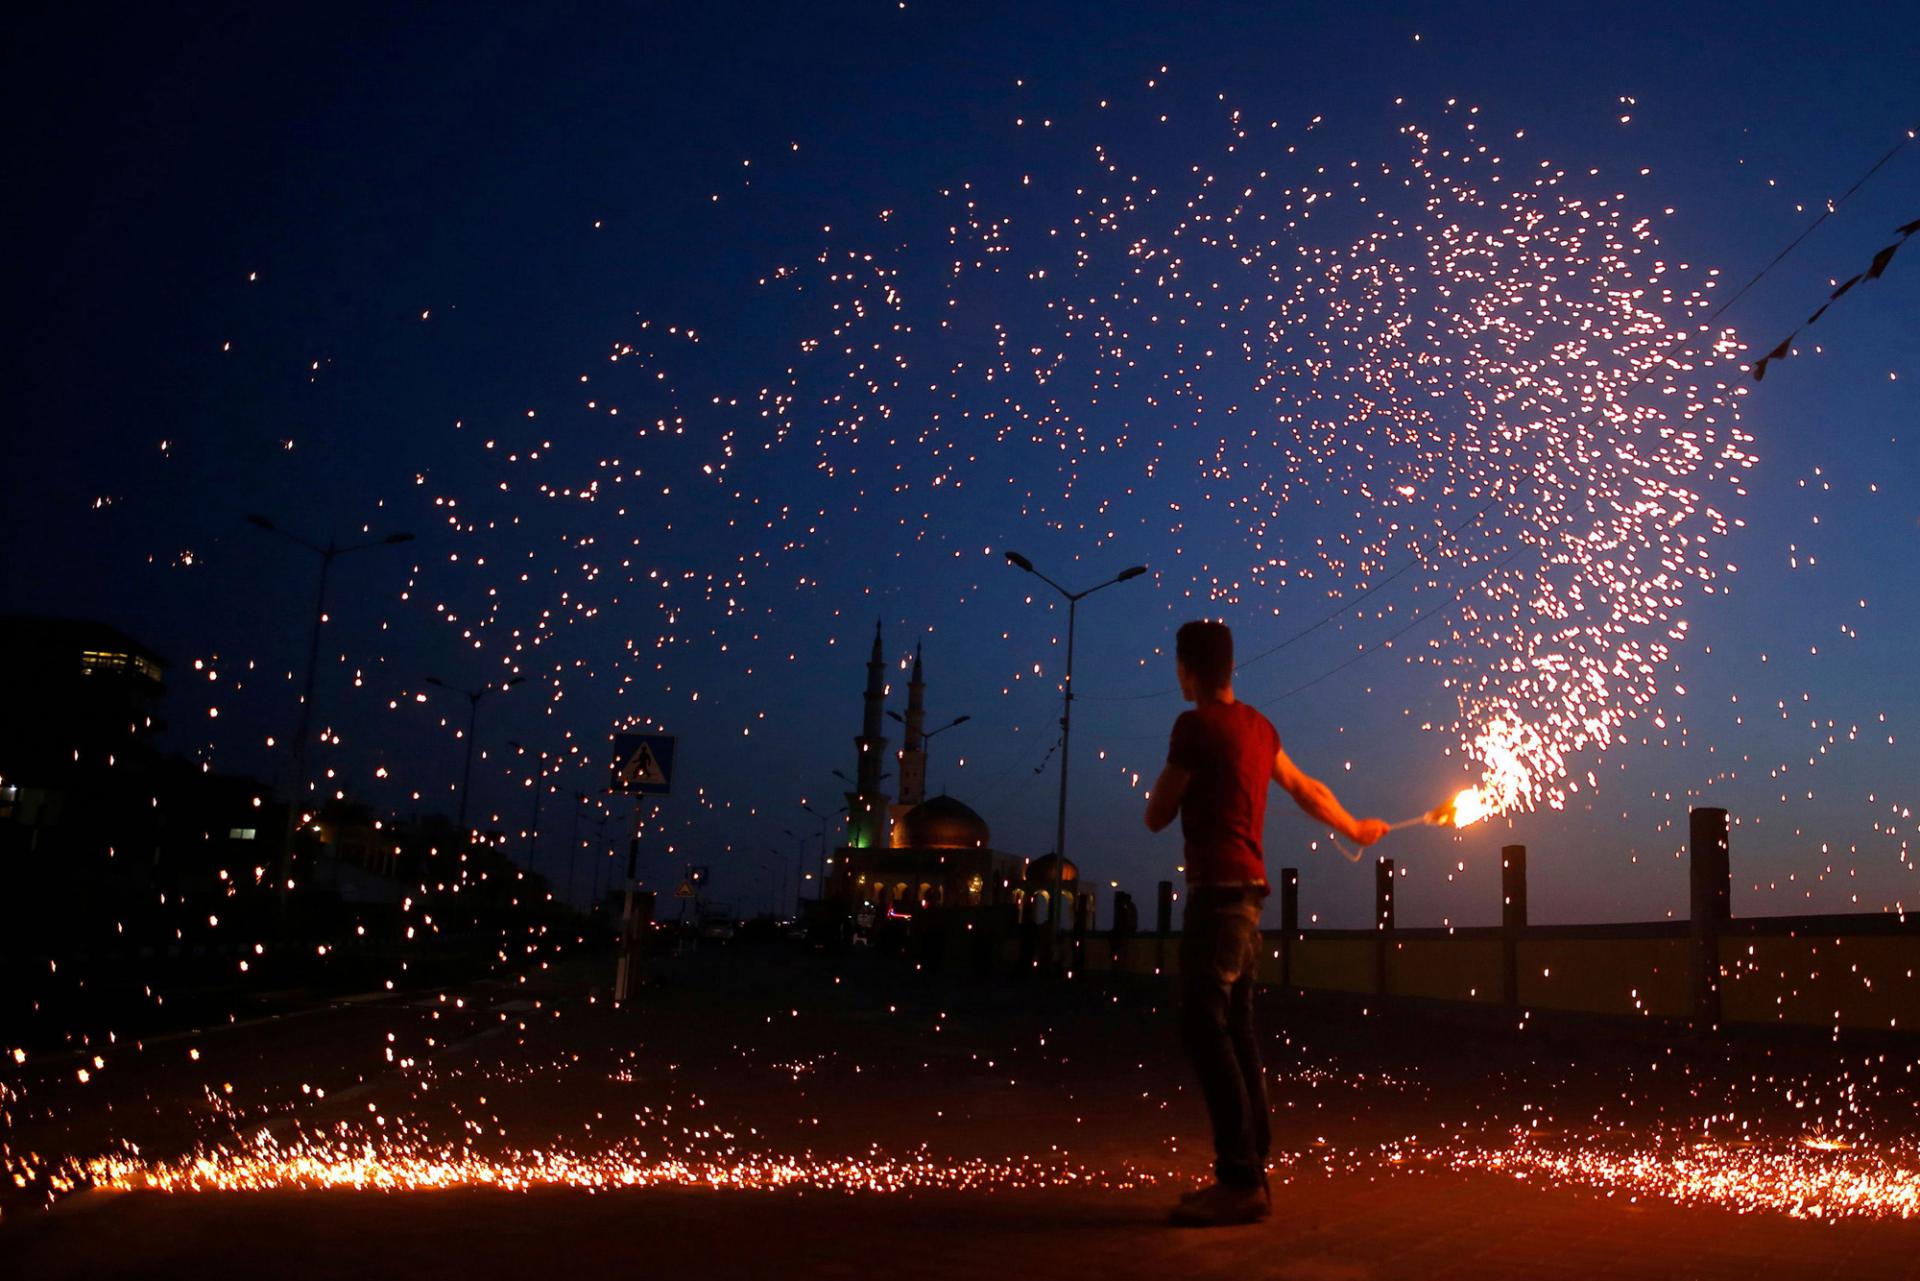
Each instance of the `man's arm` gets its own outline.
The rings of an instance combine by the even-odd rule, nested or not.
[[[1391,827],[1380,819],[1356,820],[1342,805],[1326,785],[1299,770],[1282,747],[1276,751],[1272,777],[1307,814],[1327,824],[1363,847],[1378,841]]]
[[[1177,816],[1191,777],[1190,771],[1168,762],[1150,790],[1145,815],[1146,826],[1153,832],[1158,832],[1170,825]]]

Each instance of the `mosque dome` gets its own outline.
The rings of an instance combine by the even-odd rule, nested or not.
[[[989,848],[990,832],[987,823],[971,808],[958,800],[944,794],[929,799],[909,810],[899,821],[902,846],[925,849],[960,849]]]
[[[1049,854],[1033,860],[1027,866],[1024,877],[1028,884],[1051,884],[1054,874],[1055,855]],[[1072,860],[1066,860],[1061,873],[1062,882],[1078,882],[1078,869]]]

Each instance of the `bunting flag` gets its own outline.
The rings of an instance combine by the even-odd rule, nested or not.
[[[1877,279],[1882,275],[1900,247],[1911,236],[1920,231],[1920,219],[1915,219],[1896,229],[1896,239],[1875,254],[1866,270],[1846,280],[1834,289],[1827,300],[1798,327],[1753,366],[1752,374],[1756,382],[1763,381],[1768,363],[1786,358],[1790,353],[1792,343],[1801,331],[1819,320],[1832,304],[1862,282]]]

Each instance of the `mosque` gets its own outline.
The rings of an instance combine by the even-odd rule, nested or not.
[[[988,823],[966,803],[945,794],[927,797],[923,654],[917,645],[908,686],[904,747],[895,756],[899,794],[897,803],[881,789],[888,742],[883,732],[887,689],[880,627],[877,623],[867,669],[862,732],[856,739],[855,791],[847,793],[848,836],[831,861],[826,894],[854,906],[869,906],[899,917],[925,909],[1011,907],[1021,920],[1046,920],[1054,870],[1052,854],[1032,861],[993,847]],[[1062,871],[1063,894],[1082,893],[1077,869],[1070,859]]]

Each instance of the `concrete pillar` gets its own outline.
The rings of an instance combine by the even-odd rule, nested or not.
[[[1522,845],[1509,845],[1502,848],[1502,966],[1503,1002],[1509,1006],[1518,1006],[1518,942],[1527,925],[1526,847]]]
[[[1384,996],[1388,990],[1388,951],[1394,926],[1393,881],[1395,865],[1392,859],[1380,858],[1376,860],[1375,891],[1376,965],[1375,988],[1377,993]]]
[[[1164,879],[1157,884],[1156,923],[1156,969],[1164,969],[1166,942],[1172,931],[1173,907],[1173,882]]]
[[[1703,807],[1690,810],[1690,851],[1689,870],[1693,1008],[1696,1028],[1716,1027],[1720,1021],[1720,973],[1719,944],[1720,926],[1730,919],[1730,866],[1729,817],[1726,809]]]
[[[1283,988],[1292,988],[1292,961],[1293,945],[1299,929],[1299,873],[1297,868],[1282,868],[1281,873],[1281,966],[1280,981]]]
[[[1110,970],[1115,973],[1125,973],[1129,968],[1131,941],[1137,930],[1137,912],[1131,895],[1125,891],[1117,891],[1114,896],[1112,926],[1110,932]]]

